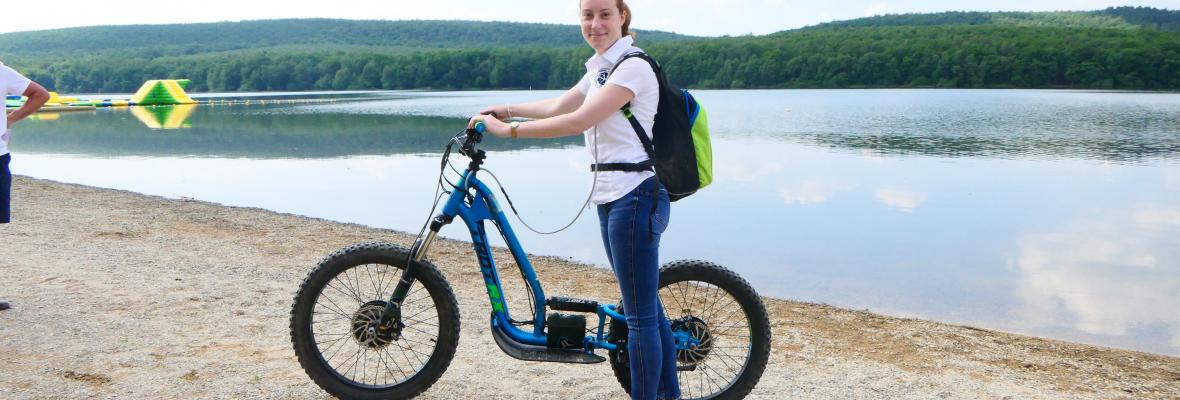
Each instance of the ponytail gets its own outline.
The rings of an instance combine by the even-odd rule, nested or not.
[[[624,15],[624,19],[621,31],[624,36],[630,35],[633,39],[637,38],[637,34],[630,30],[630,26],[632,19],[632,14],[630,9],[624,0],[617,0],[617,8],[619,9],[620,13]]]

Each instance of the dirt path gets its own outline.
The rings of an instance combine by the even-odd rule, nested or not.
[[[16,308],[0,313],[0,399],[121,398],[327,398],[300,369],[291,349],[287,327],[292,295],[311,266],[329,252],[357,242],[379,240],[408,245],[412,238],[406,234],[253,209],[236,208],[16,177],[14,223],[0,228],[0,297],[11,300]],[[793,301],[768,300],[775,337],[769,368],[751,397],[761,399],[810,398],[1081,398],[1180,399],[1180,359],[910,319],[901,319]],[[430,255],[454,287],[462,310],[462,335],[456,359],[438,383],[422,398],[563,399],[625,398],[606,365],[577,366],[519,362],[499,352],[486,331],[488,307],[475,259],[467,243],[444,241],[436,245]],[[541,256],[533,260],[548,292],[609,301],[617,298],[607,271]]]

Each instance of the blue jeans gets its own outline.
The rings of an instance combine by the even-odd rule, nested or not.
[[[680,395],[676,366],[675,345],[670,325],[664,313],[658,294],[659,275],[658,250],[660,237],[666,228],[670,217],[670,204],[668,194],[655,176],[644,182],[631,192],[612,202],[597,206],[604,245],[619,283],[628,327],[627,351],[630,365],[632,399],[678,399]],[[658,198],[652,194],[658,190]]]
[[[0,223],[10,223],[10,212],[12,175],[9,166],[11,159],[11,154],[6,154],[0,157]]]

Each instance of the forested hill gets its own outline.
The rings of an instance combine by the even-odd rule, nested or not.
[[[687,59],[711,58],[713,62],[689,66],[719,72],[688,77],[700,86],[821,88],[880,87],[1009,88],[1068,88],[1180,90],[1180,12],[1142,7],[1121,7],[1089,12],[960,12],[890,15],[835,22],[758,37],[741,37],[725,43],[707,40],[692,47],[668,43],[666,58],[688,53]]]
[[[926,26],[945,25],[990,25],[1030,27],[1081,28],[1106,29],[1145,29],[1172,32],[1180,32],[1180,11],[1163,10],[1146,7],[1112,7],[1104,10],[1085,12],[951,12],[931,14],[905,14],[877,16],[845,21],[839,21],[817,25],[811,28],[870,27]]]
[[[57,59],[79,57],[153,57],[194,55],[238,50],[327,51],[337,50],[395,52],[410,50],[456,48],[543,48],[584,46],[578,26],[550,24],[464,21],[371,21],[324,19],[287,19],[231,22],[155,25],[98,26],[0,34],[0,54],[22,59],[39,58]],[[663,32],[638,30],[647,43],[692,39],[692,37]]]
[[[583,43],[577,26],[449,21],[405,21],[280,20],[208,24],[79,28],[0,35],[0,59],[53,89],[62,92],[131,92],[147,79],[186,78],[193,80],[192,91],[251,91],[280,90],[568,88],[584,73],[583,61],[593,52]],[[671,80],[687,88],[845,88],[870,87],[1023,88],[1071,88],[1180,90],[1180,33],[1176,11],[1127,7],[1088,12],[1022,13],[949,13],[887,16],[837,22],[760,36],[697,38],[659,32],[640,32],[638,44],[662,62]]]

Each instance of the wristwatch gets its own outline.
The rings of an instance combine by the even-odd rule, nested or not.
[[[509,124],[510,130],[510,134],[511,138],[515,138],[514,139],[518,137],[517,129],[518,129],[520,125],[520,121],[514,121]]]

